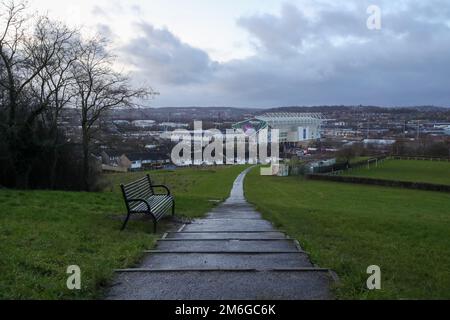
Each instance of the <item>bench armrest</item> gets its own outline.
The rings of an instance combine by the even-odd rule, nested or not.
[[[125,200],[129,203],[138,202],[146,204],[147,207],[149,212],[150,210],[151,212],[151,207],[149,203],[148,202],[148,201],[141,199],[133,199],[127,200],[129,199]]]
[[[167,196],[171,196],[171,192],[167,186],[163,185],[153,185],[152,188],[161,188],[166,190],[167,194]]]

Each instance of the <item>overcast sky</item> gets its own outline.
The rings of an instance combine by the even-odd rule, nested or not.
[[[29,0],[38,11],[44,11],[73,25],[83,25],[86,33],[99,32],[109,37],[122,63],[132,70],[134,82],[149,84],[161,94],[150,105],[159,107],[197,106],[269,107],[295,105],[381,105],[385,106],[432,105],[450,106],[450,1],[446,0],[341,0],[322,1],[296,0],[291,1],[265,0],[91,0]],[[367,8],[374,3],[382,9],[382,30],[367,29]]]

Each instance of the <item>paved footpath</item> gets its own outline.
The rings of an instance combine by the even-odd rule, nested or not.
[[[150,252],[139,269],[119,270],[116,280],[108,294],[107,299],[158,300],[290,300],[333,299],[329,287],[333,280],[329,270],[316,268],[311,263],[306,253],[302,251],[298,243],[277,230],[247,203],[244,196],[243,183],[248,169],[238,177],[228,200],[210,212],[206,218],[197,220],[176,232],[166,234],[159,242],[156,250]]]

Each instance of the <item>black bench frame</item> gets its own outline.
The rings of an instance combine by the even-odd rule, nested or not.
[[[145,177],[126,185],[122,184],[121,188],[128,213],[121,230],[123,231],[126,227],[130,219],[133,214],[146,214],[153,218],[154,225],[154,232],[157,233],[157,223],[163,218],[170,207],[172,208],[172,216],[175,216],[175,200],[167,186],[161,185],[153,185],[150,175],[146,175]],[[166,190],[166,194],[155,194],[155,188]]]

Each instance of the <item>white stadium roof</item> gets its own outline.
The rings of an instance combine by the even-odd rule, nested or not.
[[[257,119],[266,122],[270,124],[274,123],[285,124],[306,123],[317,124],[321,123],[324,119],[321,113],[268,113],[263,115],[255,117]]]

